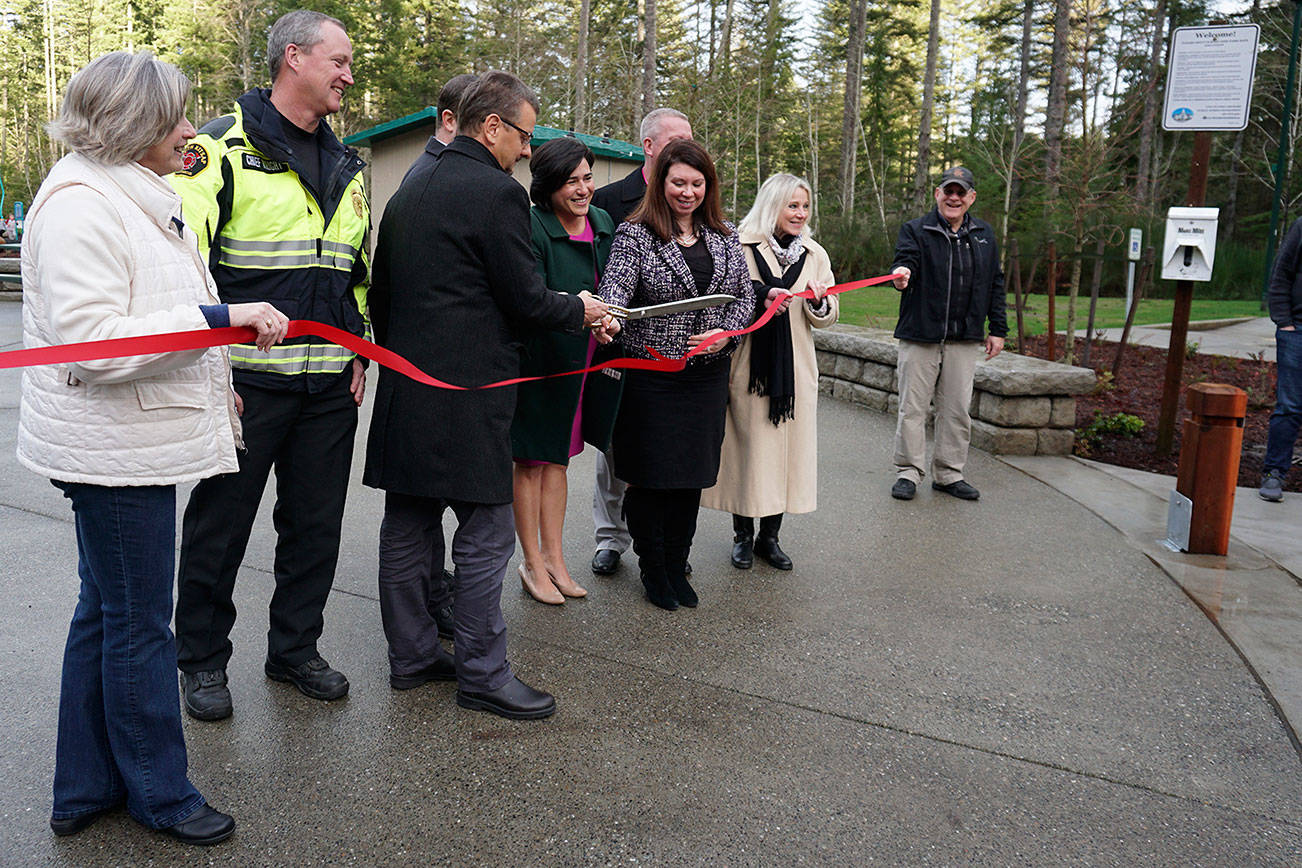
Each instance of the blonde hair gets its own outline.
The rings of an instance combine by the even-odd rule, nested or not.
[[[791,200],[797,189],[803,189],[809,197],[811,205],[813,200],[812,189],[805,179],[791,174],[780,173],[769,177],[761,186],[754,204],[739,225],[739,231],[748,235],[756,235],[765,236],[774,234],[782,211]],[[812,237],[807,223],[802,235],[807,238]]]
[[[176,66],[160,61],[148,50],[136,54],[120,51],[102,55],[77,72],[69,82],[57,118],[45,127],[49,135],[77,153],[110,165],[122,165],[137,159],[161,140],[184,119],[191,86],[189,79]]]

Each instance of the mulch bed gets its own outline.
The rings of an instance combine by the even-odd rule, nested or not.
[[[1156,438],[1165,374],[1167,349],[1132,345],[1125,348],[1119,373],[1109,378],[1104,373],[1113,367],[1118,343],[1094,340],[1089,366],[1102,375],[1099,388],[1094,394],[1077,397],[1077,429],[1089,426],[1098,411],[1105,417],[1124,412],[1141,418],[1145,425],[1136,437],[1106,435],[1085,454],[1078,436],[1078,454],[1101,462],[1174,476],[1177,471],[1182,423],[1187,416],[1182,395],[1173,451],[1169,457],[1156,454]],[[1275,366],[1273,362],[1199,354],[1183,362],[1183,387],[1199,382],[1222,383],[1239,387],[1249,395],[1238,481],[1239,486],[1255,488],[1260,484],[1269,419],[1275,401]],[[1026,338],[1023,354],[1047,358],[1047,335]],[[1286,480],[1285,490],[1302,492],[1302,472],[1293,471]],[[1057,361],[1063,361],[1063,336],[1056,339]],[[1078,365],[1084,342],[1077,340],[1075,350]]]

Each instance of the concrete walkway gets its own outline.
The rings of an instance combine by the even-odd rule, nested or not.
[[[1197,343],[1199,353],[1244,358],[1255,358],[1275,362],[1275,325],[1267,316],[1239,320],[1194,322],[1189,324],[1187,343]],[[1170,323],[1145,326],[1131,326],[1130,343],[1167,349],[1170,344]],[[1095,330],[1106,340],[1116,342],[1121,340],[1123,328]],[[1082,329],[1075,332],[1079,338],[1086,338],[1086,331]]]
[[[703,512],[693,557],[701,608],[666,614],[645,602],[631,562],[609,580],[589,576],[591,454],[574,462],[566,548],[571,568],[592,594],[559,608],[536,604],[509,581],[503,594],[512,658],[523,678],[558,695],[559,713],[545,722],[515,722],[457,708],[449,685],[390,691],[375,586],[380,494],[356,484],[350,496],[340,566],[321,651],[353,680],[348,699],[323,705],[261,675],[273,538],[266,501],[241,573],[231,676],[236,716],[212,725],[186,720],[192,778],[213,803],[234,813],[241,825],[231,841],[203,853],[174,844],[118,812],[71,839],[55,839],[47,828],[60,654],[77,587],[71,513],[54,487],[18,467],[13,457],[19,374],[0,370],[0,583],[6,603],[0,610],[0,863],[20,865],[165,864],[202,860],[223,864],[567,864],[583,863],[1295,865],[1302,850],[1302,761],[1281,710],[1233,644],[1118,521],[992,455],[973,453],[968,476],[984,493],[974,505],[923,489],[912,503],[889,499],[891,420],[861,408],[826,400],[820,410],[820,510],[788,519],[783,538],[796,570],[731,569],[729,517]],[[1134,502],[1136,484],[1088,467],[1098,478],[1081,489],[1103,502]],[[18,345],[18,305],[0,304],[0,350]],[[1033,472],[1052,481],[1079,461],[1056,459]],[[1296,516],[1302,497],[1278,506]]]

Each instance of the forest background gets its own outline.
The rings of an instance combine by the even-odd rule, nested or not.
[[[1289,146],[1281,232],[1302,205],[1302,168],[1292,144],[1297,136],[1302,99],[1283,117],[1294,0],[883,0],[423,0],[376,0],[351,4],[322,0],[312,7],[344,20],[354,44],[356,84],[331,122],[340,137],[432,105],[443,82],[458,73],[500,68],[514,72],[539,91],[542,124],[637,141],[637,121],[652,106],[682,109],[718,163],[725,211],[740,218],[762,180],[778,170],[804,175],[814,186],[817,234],[831,253],[839,275],[854,278],[885,270],[900,223],[930,209],[934,180],[943,167],[962,162],[977,175],[979,196],[973,211],[994,226],[1006,254],[1015,245],[1023,287],[1043,291],[1049,241],[1060,259],[1059,290],[1065,296],[1097,282],[1104,295],[1123,293],[1128,229],[1136,226],[1159,252],[1166,208],[1184,203],[1193,135],[1163,131],[1160,116],[1170,33],[1175,26],[1257,22],[1261,33],[1249,127],[1240,132],[1213,133],[1208,204],[1222,209],[1214,281],[1197,289],[1200,297],[1253,299],[1261,296],[1281,123]],[[184,69],[195,85],[190,117],[198,125],[225,112],[238,93],[267,83],[264,40],[270,21],[298,4],[252,0],[0,0],[0,174],[9,211],[15,199],[27,202],[61,152],[43,133],[71,73],[106,50],[148,48]],[[1170,293],[1170,282],[1150,281],[1148,293]]]

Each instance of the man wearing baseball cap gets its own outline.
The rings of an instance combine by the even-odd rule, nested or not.
[[[968,168],[956,165],[943,171],[935,191],[936,209],[901,226],[893,262],[894,286],[901,291],[899,316],[894,334],[898,341],[899,407],[894,452],[897,479],[890,492],[895,499],[912,500],[925,473],[925,428],[930,405],[935,404],[934,452],[932,461],[933,489],[964,500],[977,500],[980,492],[963,478],[970,437],[970,407],[976,363],[982,355],[990,360],[1002,350],[1007,332],[1004,297],[1004,278],[994,233],[990,225],[967,213],[976,199],[975,178]]]

